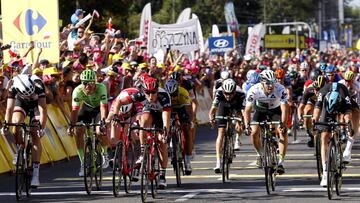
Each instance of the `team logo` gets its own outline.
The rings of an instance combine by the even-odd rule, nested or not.
[[[215,43],[213,43],[215,47],[222,48],[227,47],[229,45],[229,41],[228,41],[225,39],[219,39],[215,41],[213,42]]]
[[[22,33],[24,33],[24,31],[23,29],[25,29],[26,34],[27,34],[31,36],[39,32],[40,32],[47,22],[45,18],[37,11],[34,11],[30,9],[25,10],[27,11],[20,12],[13,22],[13,23],[18,30]],[[23,23],[25,24],[24,28],[21,25]],[[37,29],[34,29],[35,25]],[[23,14],[24,12],[24,16]]]

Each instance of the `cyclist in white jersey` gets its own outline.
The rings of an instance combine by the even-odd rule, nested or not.
[[[251,135],[252,142],[258,155],[257,161],[257,165],[261,168],[261,162],[262,150],[260,136],[260,125],[250,125],[251,119],[251,112],[254,106],[255,112],[252,121],[259,122],[264,121],[268,118],[272,121],[278,121],[280,120],[282,124],[279,126],[280,130],[279,151],[279,161],[277,171],[280,175],[286,172],[283,166],[288,142],[286,126],[287,112],[288,104],[286,88],[282,85],[276,82],[273,71],[269,70],[265,70],[260,73],[260,78],[261,82],[251,87],[248,92],[246,98],[246,104],[244,114],[244,119],[247,132]]]

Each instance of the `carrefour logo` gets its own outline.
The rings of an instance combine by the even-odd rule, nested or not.
[[[219,39],[214,41],[214,46],[219,48],[223,48],[228,46],[229,44],[229,42],[225,39]]]
[[[40,32],[47,22],[45,18],[37,11],[34,11],[30,9],[25,10],[27,11],[20,12],[13,22],[13,23],[18,30],[22,33],[24,33],[24,29],[23,31],[24,28],[26,33],[27,34],[31,36],[35,34]],[[21,26],[24,22],[25,27]],[[33,29],[35,28],[35,25],[37,29]],[[24,15],[22,14],[25,13]]]

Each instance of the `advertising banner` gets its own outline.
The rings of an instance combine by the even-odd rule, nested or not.
[[[214,54],[222,54],[229,50],[233,49],[235,46],[235,41],[234,36],[224,36],[220,37],[210,37],[208,40],[209,48],[211,53]]]

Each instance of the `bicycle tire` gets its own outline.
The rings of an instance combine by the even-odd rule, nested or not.
[[[84,179],[85,189],[88,195],[90,195],[92,190],[93,178],[94,178],[93,165],[94,164],[93,157],[94,156],[93,152],[91,138],[87,139],[86,140],[84,148],[84,162],[83,160],[84,168]]]
[[[18,151],[17,158],[15,178],[15,186],[16,200],[19,201],[21,200],[23,190],[26,183],[25,184],[26,179],[25,174],[25,168],[24,170],[25,165],[24,152],[23,148],[20,148]]]
[[[335,188],[335,184],[336,166],[336,148],[332,139],[329,143],[328,161],[327,166],[327,187],[328,199],[331,200],[333,196],[333,193]]]
[[[338,144],[337,149],[338,155],[336,164],[337,168],[335,179],[336,190],[336,194],[339,196],[341,195],[342,181],[342,177],[343,165],[343,159],[342,161],[343,155],[342,147],[339,141]]]
[[[26,147],[25,153],[26,153],[25,159],[26,163],[24,170],[25,170],[25,177],[26,193],[27,197],[30,197],[32,188],[31,186],[32,172],[32,145],[29,141]]]
[[[117,144],[115,151],[113,167],[112,186],[113,184],[113,194],[116,198],[119,194],[119,193],[121,185],[121,181],[123,174],[122,169],[123,171],[122,162],[122,150],[123,146],[120,142],[119,144]]]
[[[127,168],[130,168],[134,166],[136,160],[135,159],[135,151],[133,146],[130,142],[127,149],[127,151],[124,147],[123,152],[125,156],[122,158],[127,159]],[[131,182],[132,177],[136,171],[134,170],[133,170],[128,174],[126,175],[123,171],[124,189],[126,193],[130,193],[132,184],[132,180]]]
[[[102,152],[102,148],[98,142],[99,141],[96,141],[96,145],[95,160],[95,172],[94,176],[96,188],[98,191],[101,190],[102,182],[102,175],[103,171],[102,166],[104,160],[103,159]]]
[[[229,143],[228,138],[228,132],[226,132],[223,139],[225,140],[223,142],[222,153],[223,151],[222,156],[222,182],[224,183],[226,182],[226,178],[228,171],[227,166],[228,168],[228,148],[227,150],[228,146],[228,141]]]
[[[323,169],[321,157],[321,137],[318,133],[314,134],[315,138],[315,152],[317,167],[317,172],[319,181],[321,181],[323,173]]]
[[[175,132],[171,139],[172,145],[172,164],[173,165],[174,173],[176,176],[176,181],[177,187],[180,187],[181,185],[181,174],[178,154],[179,148],[178,150],[179,145],[178,143],[177,132]]]
[[[267,194],[270,195],[272,190],[272,176],[273,170],[271,164],[271,154],[270,149],[271,151],[269,144],[267,140],[264,140],[263,147],[264,145],[264,151],[263,164],[265,175],[265,182]]]
[[[275,191],[276,185],[276,175],[275,171],[278,161],[278,153],[277,144],[272,143],[271,146],[271,151],[272,155],[271,157],[272,165],[271,169],[272,169],[271,177],[272,183],[271,185],[272,191]]]
[[[292,108],[293,112],[292,113],[292,132],[294,140],[295,142],[297,139],[297,133],[298,123],[298,119],[297,115],[296,108]]]
[[[149,182],[148,175],[149,168],[148,167],[148,158],[147,149],[145,149],[144,154],[144,158],[141,164],[140,170],[141,176],[141,184],[140,182],[141,196],[142,202],[146,202],[148,190],[148,186]]]
[[[151,168],[153,176],[152,180],[151,181],[151,187],[152,197],[155,199],[157,196],[157,190],[159,182],[159,174],[160,170],[159,161],[159,156],[157,147],[155,147],[154,150],[154,154],[150,156],[149,155],[151,162]]]
[[[228,142],[228,148],[227,146],[228,152],[228,158],[226,170],[227,170],[226,173],[226,179],[229,180],[230,166],[233,160],[234,156],[234,144],[233,129],[232,129],[230,134],[231,136],[227,139],[229,139]]]

